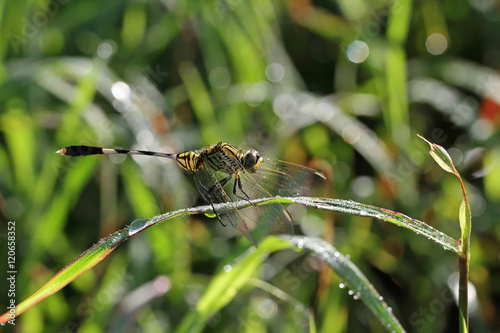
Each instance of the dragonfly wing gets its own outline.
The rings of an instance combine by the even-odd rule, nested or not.
[[[303,195],[309,195],[317,188],[324,184],[325,177],[320,173],[313,169],[300,165],[272,159],[266,159],[257,171],[252,176],[258,183],[263,185],[265,189],[280,196]]]
[[[245,209],[241,210],[243,214],[257,214],[257,217],[249,217],[258,222],[257,223],[257,228],[262,230],[265,233],[280,234],[293,234],[293,222],[291,217],[287,210],[279,203],[274,203],[254,207],[253,209]],[[247,197],[250,199],[256,199],[272,197],[272,195],[263,188],[252,176],[249,172],[243,169],[243,171],[239,173],[240,184],[235,183],[232,190],[234,195],[240,199],[243,199]]]
[[[206,168],[196,172],[194,176],[196,185],[203,199],[209,203],[214,211],[215,214],[223,226],[230,224],[240,232],[256,247],[258,246],[244,218],[236,207],[231,199],[224,190],[220,182],[230,176],[221,172],[215,172]],[[219,214],[214,207],[214,205],[219,203],[224,203],[231,206],[229,211]],[[233,183],[233,180],[229,180],[228,183]]]

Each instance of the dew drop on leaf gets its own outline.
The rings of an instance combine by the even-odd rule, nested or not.
[[[140,231],[148,224],[149,220],[147,219],[139,219],[132,222],[129,227],[129,235],[133,235]]]

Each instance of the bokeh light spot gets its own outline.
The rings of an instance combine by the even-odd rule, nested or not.
[[[278,82],[282,80],[284,78],[285,74],[285,70],[283,66],[281,64],[277,63],[272,63],[267,67],[266,72],[266,76],[269,81],[274,82]]]
[[[130,87],[124,82],[121,81],[114,83],[111,88],[112,95],[118,100],[125,100],[129,98],[131,92]]]
[[[273,317],[277,314],[278,310],[278,306],[277,306],[276,302],[271,299],[265,299],[258,305],[257,310],[259,314],[262,318],[269,319]]]
[[[324,102],[319,103],[314,109],[314,113],[317,120],[324,122],[329,121],[334,115],[335,111],[331,104]]]
[[[353,181],[352,188],[353,191],[358,197],[365,198],[373,194],[375,189],[375,185],[373,180],[371,177],[365,176],[361,176],[357,178]]]
[[[105,43],[101,43],[97,48],[97,55],[101,58],[106,59],[110,57],[113,53],[113,48],[110,43],[104,42]]]
[[[231,76],[228,69],[224,67],[217,67],[213,69],[212,69],[209,74],[209,79],[212,86],[217,89],[222,89],[226,87],[230,84],[231,80]]]
[[[144,130],[140,130],[137,135],[137,141],[141,146],[146,147],[147,147],[153,144],[155,139],[154,136],[154,134],[148,129],[142,129]]]
[[[245,92],[245,100],[247,104],[253,107],[255,107],[261,104],[265,98],[265,94],[264,90],[260,87],[256,85],[255,85],[251,87]]]
[[[445,36],[441,34],[438,33],[434,33],[427,37],[426,43],[425,44],[428,51],[430,53],[434,55],[439,55],[443,53],[447,48],[448,46],[448,42]]]
[[[475,139],[478,140],[482,141],[488,139],[493,133],[493,127],[492,123],[488,120],[484,119],[479,119],[472,124],[470,131],[471,136]]]
[[[354,41],[348,46],[347,51],[347,56],[350,61],[354,63],[359,63],[364,62],[367,58],[369,54],[369,48],[367,44],[365,42],[361,41]]]
[[[284,118],[291,118],[295,116],[297,107],[295,99],[289,94],[284,93],[284,94],[279,95],[274,101],[273,106],[276,114],[281,117]]]

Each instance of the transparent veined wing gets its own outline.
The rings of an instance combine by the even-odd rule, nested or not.
[[[244,218],[236,207],[223,188],[223,184],[219,182],[227,178],[221,178],[222,172],[218,172],[208,169],[204,169],[195,173],[194,176],[195,183],[203,199],[212,206],[215,214],[223,226],[227,226],[229,224],[234,227],[246,237],[253,245],[257,247],[257,244]],[[212,205],[219,203],[224,203],[230,206],[232,209],[224,213],[219,214]],[[226,177],[230,177],[229,175],[225,175]],[[227,181],[230,183],[231,179]]]
[[[293,234],[293,222],[291,216],[281,203],[274,203],[251,207],[248,213],[253,214],[250,218],[257,221],[256,230],[258,234],[262,233],[265,234],[269,233],[274,234]],[[238,183],[238,178],[233,185],[233,194],[239,198],[243,196],[247,196],[252,199],[268,198],[273,196],[269,192],[264,189],[253,177],[254,174],[245,170],[239,174],[239,185]],[[244,209],[242,213],[246,213]]]
[[[259,168],[256,173],[252,174],[253,177],[257,183],[262,185],[266,190],[274,195],[285,196],[300,195],[309,196],[317,186],[321,184],[326,178],[319,172],[311,168],[300,165],[273,159],[265,159],[263,163]]]

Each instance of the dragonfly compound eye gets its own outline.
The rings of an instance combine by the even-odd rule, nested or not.
[[[246,153],[243,157],[242,162],[243,167],[247,170],[253,173],[257,171],[258,167],[262,164],[263,159],[259,152],[256,151],[252,149],[247,152]]]

